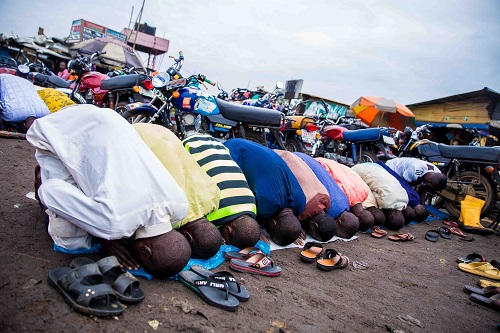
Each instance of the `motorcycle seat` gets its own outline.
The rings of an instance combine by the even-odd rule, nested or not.
[[[355,141],[373,141],[381,139],[382,135],[386,132],[385,131],[379,128],[370,128],[366,129],[350,130],[345,130],[343,133],[343,138],[348,141],[354,142]]]
[[[142,74],[131,74],[129,75],[121,75],[117,76],[101,81],[100,88],[103,90],[110,90],[130,88],[130,89],[142,83],[146,78],[146,76]]]
[[[237,104],[224,101],[218,98],[216,98],[219,109],[223,117],[227,119],[252,125],[256,125],[281,126],[282,112],[270,109],[266,109],[257,107],[249,106],[245,106]]]
[[[35,73],[33,76],[33,81],[35,85],[40,85],[40,86],[44,85],[49,78],[49,76],[44,74],[39,73]]]
[[[48,79],[48,82],[53,85],[60,88],[69,88],[70,84],[71,83],[61,78],[56,75],[50,75]]]
[[[442,144],[438,144],[438,148],[442,156],[448,158],[455,158],[467,160],[479,161],[496,163],[500,163],[500,150],[495,148],[490,147],[470,146],[450,145]]]

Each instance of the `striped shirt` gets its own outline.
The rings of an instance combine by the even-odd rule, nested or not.
[[[193,135],[183,141],[183,145],[193,156],[204,171],[215,180],[220,190],[220,195],[219,209],[207,215],[206,218],[218,227],[224,225],[245,214],[255,218],[256,216],[256,202],[253,194],[242,171],[232,158],[226,148],[222,143],[210,136],[204,135]]]

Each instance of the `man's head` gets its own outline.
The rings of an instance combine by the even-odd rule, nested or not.
[[[23,133],[27,133],[27,132],[33,123],[36,119],[36,117],[28,117],[28,118],[21,122],[20,127],[20,131]]]
[[[359,221],[359,230],[361,231],[365,231],[374,226],[375,220],[373,215],[365,209],[363,208],[361,203],[354,205],[350,208],[351,212],[358,217]]]
[[[241,215],[234,220],[224,225],[219,228],[220,233],[226,244],[235,246],[241,249],[253,246],[257,243],[260,237],[260,227],[257,221],[250,216],[246,214]]]
[[[398,230],[402,228],[405,224],[405,219],[401,211],[397,210],[393,210],[385,209],[384,212],[386,219],[384,226],[391,230]]]
[[[385,215],[382,210],[374,206],[370,207],[369,206],[366,210],[370,212],[373,215],[374,219],[374,225],[379,226],[380,226],[384,223],[386,218]]]
[[[339,215],[336,219],[336,236],[343,238],[348,239],[355,235],[359,228],[359,220],[357,216],[350,212],[345,211]]]
[[[62,61],[59,63],[59,67],[60,71],[64,71],[62,70],[66,69],[66,62]]]
[[[328,215],[322,212],[309,219],[302,222],[305,231],[313,238],[319,241],[324,242],[330,240],[336,233],[336,224],[335,219]]]
[[[405,220],[405,224],[409,224],[410,222],[414,221],[415,217],[415,210],[412,208],[408,206],[403,210],[402,209],[402,213]]]
[[[423,204],[419,204],[414,207],[413,208],[415,212],[415,216],[414,220],[417,222],[421,222],[425,220],[429,215],[430,214],[426,207]]]
[[[272,241],[281,246],[285,246],[292,243],[299,237],[302,232],[302,228],[299,221],[290,208],[285,208],[266,222],[265,224],[266,230],[269,234]]]
[[[147,238],[141,238],[136,240],[133,245],[134,258],[150,273],[154,276],[160,278],[167,278],[173,276],[181,271],[187,264],[191,255],[191,248],[187,240],[182,234],[175,230],[172,230],[164,234],[158,236]]]
[[[208,259],[214,256],[218,251],[223,242],[221,234],[214,224],[210,222],[204,217],[188,223],[182,226],[179,230],[187,239],[191,247],[191,257],[195,259]]]
[[[435,172],[428,172],[423,176],[423,180],[426,186],[429,191],[438,191],[442,190],[446,187],[447,183],[447,176],[441,173]]]

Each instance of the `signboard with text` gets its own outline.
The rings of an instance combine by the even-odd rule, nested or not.
[[[95,38],[110,37],[118,39],[125,43],[126,39],[126,35],[116,31],[94,23],[80,19],[73,21],[69,37],[67,42],[73,43],[77,43],[86,40]]]

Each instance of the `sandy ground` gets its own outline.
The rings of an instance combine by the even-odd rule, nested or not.
[[[499,236],[474,235],[474,242],[463,242],[456,235],[450,240],[441,239],[435,243],[427,242],[424,237],[426,231],[444,225],[439,221],[407,226],[401,231],[412,233],[417,238],[411,242],[393,242],[386,238],[376,239],[367,234],[360,234],[358,239],[350,242],[336,241],[325,246],[336,249],[349,257],[351,262],[348,269],[325,272],[319,270],[315,264],[305,264],[299,260],[300,248],[271,251],[271,256],[284,271],[280,277],[272,278],[232,272],[251,293],[251,300],[241,304],[237,312],[228,312],[208,305],[192,291],[176,280],[140,279],[146,298],[141,304],[129,306],[121,316],[113,318],[95,318],[75,312],[64,302],[62,297],[47,281],[48,271],[56,267],[67,266],[75,256],[53,251],[51,241],[45,230],[37,202],[24,196],[33,190],[34,150],[26,140],[0,138],[0,224],[1,228],[0,257],[0,332],[24,331],[35,332],[77,331],[94,332],[154,332],[157,323],[156,331],[163,332],[385,332],[495,332],[500,321],[500,313],[472,302],[463,290],[464,285],[476,285],[480,277],[457,270],[456,257],[478,252],[488,260],[500,260]],[[353,267],[353,261],[364,261],[370,266],[364,271]],[[227,261],[215,270],[230,270]],[[400,319],[407,316],[419,320],[413,322]],[[95,254],[88,257],[99,260],[100,254]]]

